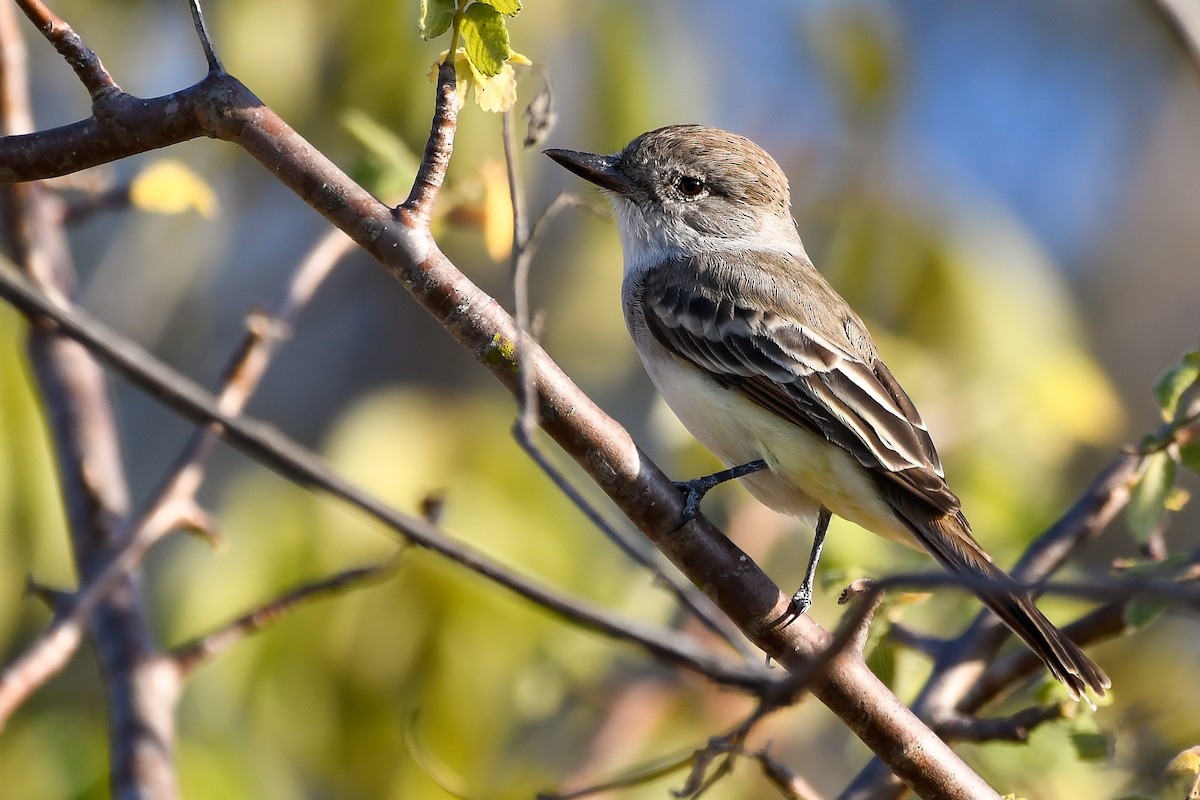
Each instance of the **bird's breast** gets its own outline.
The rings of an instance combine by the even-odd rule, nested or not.
[[[691,434],[728,467],[760,459],[767,462],[769,469],[740,479],[752,494],[771,509],[799,518],[812,525],[820,506],[881,536],[912,546],[917,546],[910,532],[881,497],[869,473],[851,454],[822,437],[782,418],[662,347],[627,305],[627,321],[645,369],[664,400]]]

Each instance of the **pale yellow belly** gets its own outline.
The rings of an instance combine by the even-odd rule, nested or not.
[[[674,413],[697,440],[729,467],[762,458],[770,469],[740,479],[754,497],[772,509],[801,519],[812,526],[820,506],[879,535],[913,547],[920,546],[879,494],[865,468],[844,449],[773,414],[735,390],[726,389],[695,368],[660,350],[657,356],[643,360],[650,377]]]

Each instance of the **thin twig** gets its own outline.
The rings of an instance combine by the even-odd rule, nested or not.
[[[1120,453],[1106,466],[1071,508],[1033,541],[1012,571],[1014,580],[1031,587],[1034,597],[1042,592],[1042,583],[1064,565],[1072,553],[1101,533],[1128,504],[1130,492],[1146,456],[1152,452],[1187,443],[1200,425],[1194,416],[1183,416],[1157,428],[1139,449],[1129,449]],[[992,661],[1010,634],[997,617],[986,609],[981,611],[959,636],[937,645],[933,671],[913,705],[913,711],[926,720],[952,715],[967,692],[977,692],[984,664]],[[1136,590],[1126,584],[1125,593]],[[1110,600],[1112,594],[1099,599]]]
[[[63,198],[61,221],[68,226],[82,222],[101,212],[115,210],[126,210],[132,205],[131,184],[126,183],[110,187],[79,197]]]
[[[208,30],[201,7],[200,0],[188,0],[195,30],[202,47],[210,74],[217,74],[224,73],[224,69],[221,63]]]
[[[759,764],[767,780],[789,800],[821,800],[821,795],[815,788],[800,776],[773,757],[770,753],[768,747],[747,755],[755,759]]]
[[[576,800],[593,795],[640,786],[670,775],[692,764],[696,756],[696,750],[690,750],[683,753],[664,757],[649,764],[638,767],[621,776],[599,783],[563,792],[539,792],[536,796],[537,800]]]
[[[0,674],[0,725],[39,686],[58,672],[79,646],[86,621],[115,584],[137,567],[150,549],[173,529],[205,518],[193,499],[203,477],[203,467],[216,439],[215,431],[205,425],[195,431],[157,492],[138,517],[114,534],[114,541],[102,567],[83,583],[66,613],[57,616],[49,628]],[[278,331],[287,326],[307,303],[329,272],[353,247],[353,243],[336,228],[322,238],[296,270],[286,290],[274,304],[274,323],[253,324],[225,371],[215,405],[229,414],[241,410],[260,380],[278,344]]]
[[[955,705],[953,713],[972,714],[985,707],[1007,692],[1011,687],[1041,671],[1042,665],[1034,653],[1026,648],[1021,648],[1009,656],[990,662],[984,671]],[[1121,599],[1103,605],[1060,629],[1065,635],[1080,646],[1119,638],[1130,630],[1125,617],[1128,599]]]
[[[100,59],[83,41],[70,25],[55,14],[40,0],[16,0],[17,4],[74,71],[81,82],[88,91],[94,104],[114,93],[120,93],[121,89],[103,65]]]
[[[745,754],[743,748],[754,727],[766,717],[783,708],[795,705],[807,691],[822,680],[837,660],[848,654],[860,661],[871,620],[879,607],[886,587],[875,581],[857,581],[838,599],[841,604],[854,604],[843,617],[836,632],[819,656],[806,662],[803,667],[795,669],[784,679],[767,687],[759,696],[758,705],[742,722],[725,734],[711,739],[707,747],[699,750],[687,783],[676,795],[686,797],[699,797],[731,771],[734,757]],[[707,773],[708,767],[717,755],[724,756],[713,773]]]
[[[395,559],[384,563],[345,570],[323,579],[303,584],[203,635],[172,649],[170,656],[184,676],[207,663],[250,635],[264,630],[285,614],[306,603],[341,594],[384,579],[396,570],[399,562]]]
[[[937,729],[940,735],[951,741],[980,743],[996,741],[1019,742],[1027,741],[1031,732],[1040,725],[1065,718],[1073,712],[1075,704],[1068,700],[1057,704],[1030,707],[1010,716],[998,718],[977,718],[959,715],[949,719],[937,721]]]

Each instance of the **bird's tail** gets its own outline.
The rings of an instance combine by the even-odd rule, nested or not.
[[[979,598],[1018,636],[1024,641],[1045,665],[1054,677],[1065,685],[1074,699],[1086,698],[1086,690],[1090,689],[1099,697],[1103,697],[1112,683],[1103,670],[1046,618],[1036,606],[1028,593],[1020,590],[1010,576],[997,566],[976,542],[964,517],[959,513],[923,521],[919,526],[909,517],[926,549],[949,570],[982,584],[970,586]]]

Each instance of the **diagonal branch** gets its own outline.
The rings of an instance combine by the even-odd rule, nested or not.
[[[57,615],[51,626],[0,674],[0,723],[39,686],[59,671],[79,646],[87,620],[112,588],[139,565],[147,552],[166,535],[202,516],[193,500],[203,478],[203,465],[215,444],[216,432],[206,425],[196,430],[146,509],[115,535],[104,564],[85,581],[65,612]],[[291,323],[335,265],[354,245],[336,228],[321,239],[298,268],[281,298],[276,302],[270,319],[259,313],[253,317],[246,336],[225,372],[215,404],[227,413],[236,413],[244,406],[263,375],[279,341],[278,331]]]
[[[72,68],[81,82],[88,91],[94,103],[111,93],[121,91],[98,57],[83,41],[70,25],[56,15],[40,0],[16,0],[18,5],[39,31]]]
[[[29,316],[51,319],[65,335],[78,339],[96,356],[163,403],[191,420],[215,425],[222,437],[256,460],[301,485],[337,497],[387,525],[413,543],[437,553],[489,579],[520,596],[577,625],[620,640],[636,644],[667,663],[696,671],[718,683],[756,690],[771,677],[763,669],[740,663],[734,665],[699,648],[689,637],[630,620],[565,595],[498,564],[464,544],[450,539],[429,522],[394,510],[339,476],[321,459],[269,425],[257,420],[224,411],[213,397],[195,383],[171,369],[135,343],[116,334],[77,309],[61,309],[8,270],[0,269],[0,295]]]
[[[581,391],[536,343],[531,343],[521,364],[513,358],[520,332],[509,314],[446,259],[422,221],[443,174],[453,123],[453,70],[439,71],[438,102],[422,184],[396,213],[377,201],[292,130],[245,87],[230,76],[210,75],[190,89],[148,102],[122,94],[106,107],[103,115],[32,138],[0,140],[0,182],[40,179],[200,135],[236,143],[321,214],[343,230],[388,269],[464,348],[474,355],[511,393],[519,390],[521,369],[533,371],[540,424],[583,468],[624,513],[761,648],[789,669],[799,669],[824,651],[831,636],[806,617],[782,629],[776,625],[790,599],[738,548],[701,515],[676,531],[683,509],[679,492],[622,428]],[[995,798],[995,793],[879,682],[857,655],[844,652],[812,690],[919,795],[954,798]],[[235,444],[305,485],[313,485],[323,466],[270,429],[222,414],[194,392],[195,386],[149,382],[146,388],[177,408],[205,409]],[[323,486],[436,546],[446,547],[431,525],[396,514],[335,478]],[[542,596],[543,589],[524,579],[508,586],[530,597]],[[472,553],[457,554],[487,575],[492,566]],[[5,292],[36,308],[38,300],[11,286]],[[611,633],[628,637],[630,627],[617,624]],[[663,647],[661,657],[679,659],[680,652]],[[80,136],[88,129],[98,138],[92,144]],[[98,351],[103,357],[121,361],[119,353]],[[80,336],[79,327],[63,323],[63,329]]]
[[[206,634],[173,649],[170,657],[184,677],[213,659],[247,637],[268,627],[283,615],[303,604],[338,595],[387,578],[398,567],[398,561],[394,560],[380,564],[348,569],[323,579],[307,583],[289,591],[269,602],[242,615]]]

